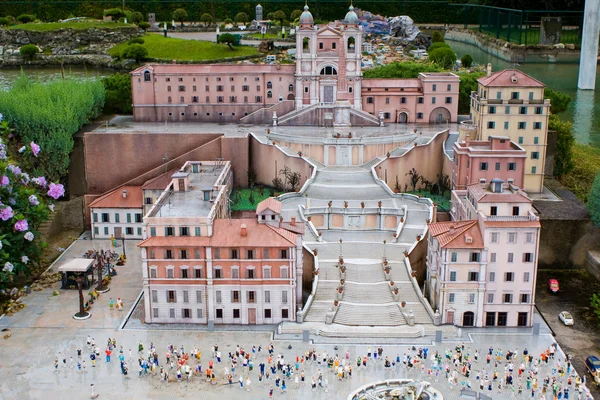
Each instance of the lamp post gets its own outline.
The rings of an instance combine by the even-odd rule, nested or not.
[[[343,240],[341,239],[339,240],[340,246],[340,256],[341,258],[343,253],[342,250],[342,246]]]
[[[385,240],[383,240],[383,256],[386,260],[387,259],[386,252],[386,245],[387,241]]]

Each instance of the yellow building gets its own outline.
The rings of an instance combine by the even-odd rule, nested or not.
[[[478,79],[478,90],[471,93],[471,109],[470,114],[472,122],[477,128],[477,140],[487,140],[489,136],[505,135],[527,151],[525,169],[524,190],[529,193],[539,193],[543,191],[543,183],[546,153],[548,122],[550,110],[550,101],[543,98],[545,85],[539,81],[518,70],[505,70],[492,73],[489,65],[487,76]]]

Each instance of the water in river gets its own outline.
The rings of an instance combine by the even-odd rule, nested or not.
[[[594,91],[585,91],[577,89],[578,72],[579,68],[578,64],[538,63],[534,64],[521,64],[515,67],[526,73],[541,81],[550,87],[570,95],[572,100],[567,111],[560,116],[562,119],[572,121],[574,126],[574,132],[577,142],[590,144],[596,147],[600,147],[600,95],[596,96]],[[502,60],[487,53],[472,45],[450,41],[449,42],[459,58],[466,54],[470,54],[475,62],[482,64],[491,63],[495,71],[507,68],[515,68],[513,64]],[[600,91],[600,70],[596,77],[596,88]]]

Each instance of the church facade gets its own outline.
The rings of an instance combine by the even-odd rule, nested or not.
[[[348,115],[352,113],[353,124],[406,123],[439,123],[456,122],[458,111],[459,78],[453,73],[422,73],[416,79],[364,79],[361,70],[363,33],[352,5],[342,21],[323,26],[316,26],[309,10],[305,5],[296,35],[296,64],[284,65],[272,64],[147,64],[131,72],[134,121],[162,121],[271,123],[274,114],[289,125],[321,125],[320,121],[326,113],[318,111],[331,111],[337,108],[345,108]],[[316,119],[304,118],[310,111],[320,117]]]

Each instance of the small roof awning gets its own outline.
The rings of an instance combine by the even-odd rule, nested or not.
[[[83,272],[87,271],[94,262],[94,259],[80,258],[76,258],[69,261],[57,269],[60,272]]]

